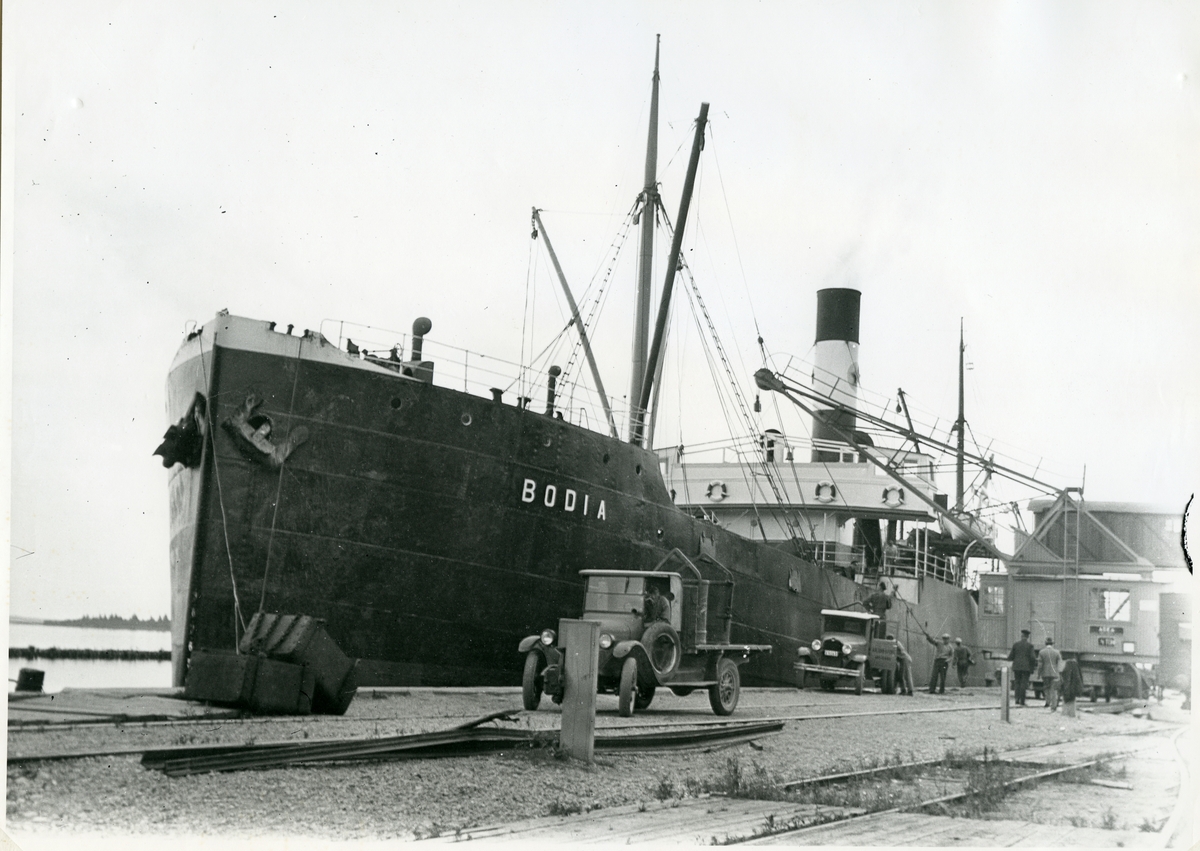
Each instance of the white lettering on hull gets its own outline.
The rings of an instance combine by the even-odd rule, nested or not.
[[[526,503],[535,503],[538,498],[538,486],[536,480],[525,477],[521,491],[521,502]],[[541,491],[541,499],[543,507],[554,508],[558,506],[558,486],[551,484],[546,484]],[[579,495],[574,489],[564,489],[564,498],[561,505],[562,509],[566,512],[574,513],[579,503]],[[606,502],[602,498],[598,504],[595,515],[595,519],[606,520]],[[590,505],[590,494],[583,493],[581,516],[588,517]]]

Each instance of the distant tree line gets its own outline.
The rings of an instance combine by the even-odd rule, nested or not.
[[[124,629],[162,631],[170,631],[171,625],[169,617],[165,616],[141,620],[136,614],[129,618],[114,615],[92,616],[85,616],[76,619],[62,620],[47,620],[43,622],[48,625],[54,625],[109,629]]]
[[[171,661],[171,652],[167,650],[156,651],[106,649],[98,650],[67,648],[39,648],[31,646],[21,648],[9,647],[9,658],[29,659],[52,659],[143,661]]]

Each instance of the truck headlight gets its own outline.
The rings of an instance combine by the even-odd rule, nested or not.
[[[847,656],[851,654],[853,648],[849,645],[843,645],[842,653]]]
[[[814,639],[811,644],[812,650],[817,651],[821,649],[821,643],[820,639]]]
[[[613,643],[613,636],[606,634],[601,634],[599,641],[600,648],[607,649],[611,647]]]
[[[542,631],[540,638],[542,644],[546,646],[550,646],[554,644],[556,637],[555,631],[551,629],[546,629]]]

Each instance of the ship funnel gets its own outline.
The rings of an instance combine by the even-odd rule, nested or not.
[[[841,406],[816,404],[812,433],[813,440],[812,461],[817,462],[839,462],[844,451],[849,451],[838,437],[831,426],[853,434],[855,428],[860,374],[858,360],[861,291],[848,288],[827,288],[817,291],[817,316],[812,389]]]

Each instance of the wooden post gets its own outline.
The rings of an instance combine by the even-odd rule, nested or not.
[[[593,763],[596,695],[597,691],[599,635],[600,627],[599,622],[568,619],[561,619],[559,623],[559,635],[564,646],[563,674],[564,684],[560,745],[567,756],[589,763]]]
[[[1010,722],[1010,685],[1009,681],[1010,669],[1008,665],[1002,665],[1000,669],[1001,700],[1000,711],[1000,717],[1002,721]]]

